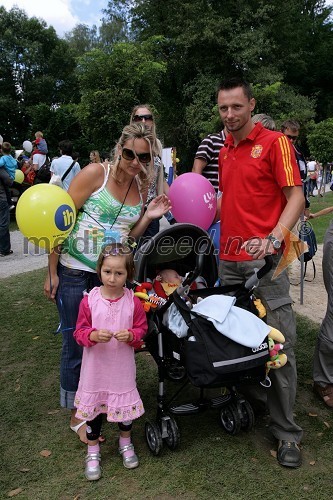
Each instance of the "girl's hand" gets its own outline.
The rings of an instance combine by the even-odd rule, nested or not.
[[[114,338],[121,342],[131,342],[133,339],[133,333],[127,330],[121,330],[119,331],[114,333]]]
[[[146,215],[151,219],[154,219],[162,217],[165,214],[172,208],[169,198],[164,194],[162,194],[153,199],[149,204],[146,211]]]
[[[99,330],[95,330],[91,332],[89,336],[90,340],[99,343],[105,343],[109,342],[114,335],[112,332],[106,329],[101,329]]]

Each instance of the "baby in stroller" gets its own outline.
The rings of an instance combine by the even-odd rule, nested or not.
[[[188,415],[200,412],[208,408],[219,408],[221,424],[228,433],[236,435],[241,429],[248,430],[254,426],[254,416],[252,408],[248,401],[238,393],[237,387],[245,383],[258,383],[265,379],[266,371],[265,363],[269,360],[268,341],[266,335],[261,345],[254,349],[244,347],[242,351],[237,350],[230,359],[220,360],[220,344],[222,338],[227,340],[223,348],[228,353],[232,340],[216,332],[214,325],[205,318],[197,316],[191,308],[197,301],[198,297],[204,298],[213,295],[232,293],[237,305],[257,314],[252,293],[260,278],[260,272],[245,284],[241,283],[227,287],[215,287],[218,277],[218,271],[213,245],[207,233],[199,227],[189,224],[177,224],[159,233],[139,248],[135,256],[136,264],[136,281],[152,281],[157,293],[165,293],[167,300],[162,307],[154,309],[150,318],[150,327],[145,342],[148,350],[156,361],[158,369],[158,402],[156,419],[146,422],[146,439],[151,452],[156,455],[160,453],[164,440],[170,449],[174,449],[178,446],[180,437],[178,427],[174,415]],[[179,338],[165,320],[165,314],[172,307],[181,314],[185,334],[184,338]],[[174,401],[189,382],[199,388],[200,395],[197,401],[178,404]],[[183,381],[182,386],[168,401],[166,395],[165,380]],[[205,396],[205,388],[226,388],[221,394],[209,400]],[[205,288],[193,285],[198,277],[202,276]],[[162,292],[158,285],[167,283],[168,288],[161,286]],[[217,359],[215,353],[219,350]],[[207,378],[206,370],[210,372]],[[186,302],[190,302],[189,308]]]

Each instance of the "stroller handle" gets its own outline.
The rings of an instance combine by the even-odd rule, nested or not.
[[[259,285],[260,279],[264,276],[272,269],[273,265],[273,260],[271,255],[266,255],[264,261],[265,259],[265,264],[259,269],[255,269],[253,275],[246,281],[244,285],[247,290],[250,290],[257,287]]]
[[[204,262],[204,256],[210,245],[211,244],[209,240],[208,240],[201,242],[199,247],[198,250],[195,269],[189,273],[183,282],[182,281],[181,287],[185,287],[190,286],[195,281],[197,277],[201,274]]]

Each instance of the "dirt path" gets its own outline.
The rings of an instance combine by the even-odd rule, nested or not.
[[[300,304],[300,287],[299,283],[301,274],[300,269],[300,263],[297,261],[293,263],[289,270],[290,282],[292,283],[291,288],[291,296],[294,302],[293,308],[298,314],[306,316],[315,322],[321,323],[325,315],[327,303],[327,296],[323,281],[322,270],[322,258],[323,246],[321,243],[314,258],[316,269],[316,275],[314,281],[304,281],[304,288],[303,305]],[[312,263],[309,262],[305,280],[313,280],[313,272]]]

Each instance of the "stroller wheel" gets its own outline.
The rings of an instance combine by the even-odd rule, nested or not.
[[[167,436],[165,439],[165,441],[167,445],[171,450],[175,450],[179,445],[180,441],[180,434],[176,420],[171,416],[170,415],[166,421],[166,423],[167,429],[166,427]]]
[[[151,421],[147,421],[145,425],[145,434],[147,443],[150,450],[155,456],[159,455],[162,449],[163,445],[163,443],[160,429],[156,423]]]
[[[233,403],[228,405],[221,409],[220,416],[221,424],[225,430],[229,434],[234,435],[238,434],[241,428],[241,419],[236,405]]]
[[[173,364],[168,367],[167,368],[167,376],[170,380],[175,381],[179,381],[183,380],[186,376],[186,370],[184,366],[177,364]]]
[[[251,405],[247,400],[243,400],[245,401],[240,402],[240,408],[242,416],[241,417],[241,427],[242,429],[247,431],[252,430],[253,426],[254,428],[255,420],[254,413]]]

